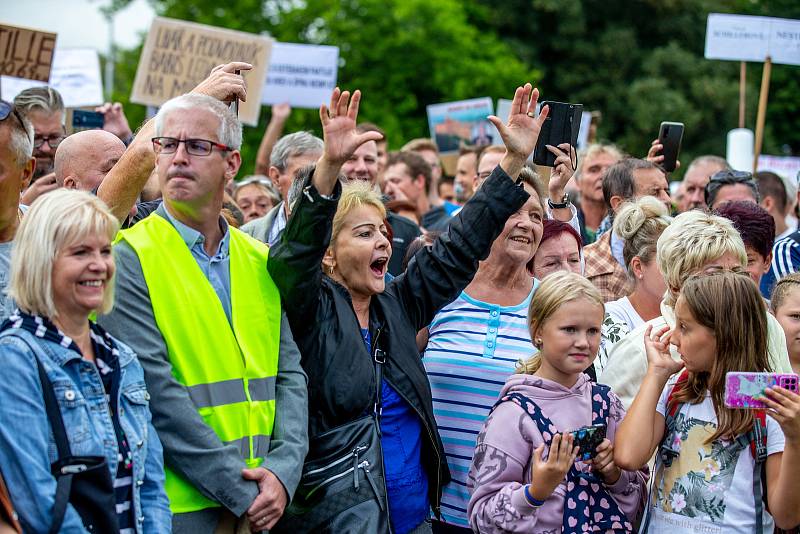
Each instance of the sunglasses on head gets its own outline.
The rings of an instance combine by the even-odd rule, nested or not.
[[[21,116],[17,110],[13,103],[8,102],[4,100],[0,100],[0,122],[6,119],[12,114],[16,117],[20,124],[24,124]]]

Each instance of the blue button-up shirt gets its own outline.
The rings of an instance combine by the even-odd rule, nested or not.
[[[175,219],[162,204],[156,212],[167,220],[173,225],[188,248],[196,262],[218,296],[228,320],[232,325],[230,269],[230,236],[228,224],[224,217],[220,216],[220,228],[224,234],[214,255],[209,257],[204,248],[205,237],[198,231]]]

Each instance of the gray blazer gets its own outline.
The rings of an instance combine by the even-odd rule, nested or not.
[[[283,209],[284,201],[282,201],[275,206],[265,215],[259,218],[245,224],[239,229],[254,238],[264,243],[269,244],[269,236],[273,226],[277,218],[279,211]]]
[[[185,387],[174,378],[165,342],[155,321],[149,293],[137,253],[122,240],[114,248],[117,269],[116,280],[116,304],[112,312],[98,318],[99,324],[134,350],[144,370],[147,387],[152,399],[151,404],[153,422],[164,448],[165,464],[184,476],[206,497],[219,503],[239,518],[243,516],[258,494],[257,482],[242,479],[241,470],[246,467],[236,447],[223,444],[198,413]],[[276,415],[267,456],[262,465],[280,480],[291,499],[299,482],[304,459],[308,449],[307,424],[308,413],[307,378],[300,364],[300,355],[285,316],[282,312],[278,372],[276,382]],[[222,509],[214,508],[191,513],[173,514],[173,531],[177,533],[212,534]]]

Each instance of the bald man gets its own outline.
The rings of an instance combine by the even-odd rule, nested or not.
[[[58,147],[55,156],[55,173],[56,181],[59,187],[89,191],[94,191],[123,154],[126,148],[123,142],[115,135],[103,130],[88,130],[73,134],[62,141]]]

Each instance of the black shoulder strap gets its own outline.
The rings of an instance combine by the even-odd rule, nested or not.
[[[63,421],[53,389],[52,385],[35,351],[33,351],[42,388],[45,407],[48,419],[53,432],[60,460],[72,456]],[[56,534],[60,529],[65,515],[71,492],[72,474],[60,473],[56,475],[56,492],[54,498],[54,504],[52,512],[52,521],[49,533]]]

